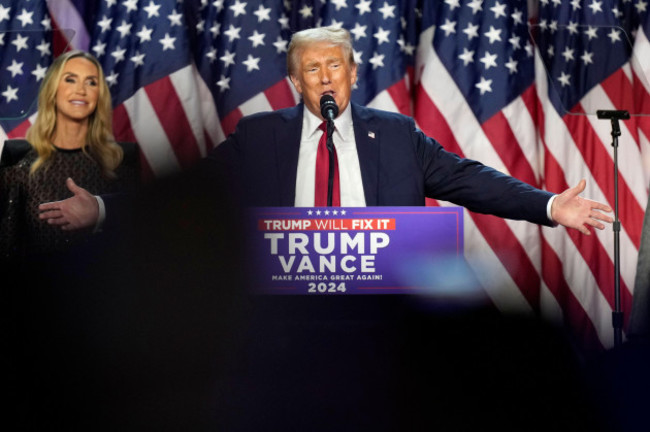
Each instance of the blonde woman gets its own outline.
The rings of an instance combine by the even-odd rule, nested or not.
[[[101,66],[92,55],[81,51],[72,51],[63,54],[56,59],[46,73],[39,93],[37,118],[26,134],[31,149],[18,163],[3,169],[0,178],[0,250],[4,258],[20,257],[59,252],[91,236],[91,230],[68,230],[58,224],[56,218],[44,218],[39,210],[39,203],[61,200],[84,193],[84,199],[95,201],[91,207],[95,211],[99,205],[94,195],[117,192],[135,183],[137,176],[137,164],[123,164],[124,149],[113,140],[111,99]],[[137,152],[134,146],[129,146],[129,153]]]

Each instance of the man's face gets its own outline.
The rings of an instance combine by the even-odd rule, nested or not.
[[[327,42],[320,42],[304,47],[300,54],[300,60],[291,79],[298,93],[301,94],[306,107],[318,117],[322,118],[320,111],[320,100],[323,95],[328,94],[333,96],[339,108],[339,113],[343,112],[349,104],[352,86],[356,82],[357,74],[357,65],[350,65],[344,57],[342,48]]]

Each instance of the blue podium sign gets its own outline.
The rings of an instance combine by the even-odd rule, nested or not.
[[[412,285],[409,272],[419,271],[411,264],[415,262],[425,266],[429,263],[452,263],[463,259],[463,216],[461,207],[392,207],[328,208],[269,207],[250,209],[247,222],[247,262],[251,263],[250,276],[254,291],[271,294],[329,295],[354,294],[404,294],[420,288]]]

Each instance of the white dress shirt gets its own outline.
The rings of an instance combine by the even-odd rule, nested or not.
[[[366,207],[359,160],[356,146],[350,104],[346,109],[339,117],[334,120],[335,128],[333,136],[333,142],[336,149],[339,167],[341,207]],[[305,108],[303,114],[303,122],[297,171],[295,201],[295,207],[309,207],[314,206],[315,198],[315,171],[317,151],[320,138],[323,133],[319,128],[322,120]],[[551,210],[553,202],[557,195],[553,195],[548,201],[546,210],[548,219],[556,225],[551,216]]]
[[[342,207],[366,207],[365,199],[361,175],[361,171],[354,134],[350,104],[344,112],[334,120],[335,128],[333,135],[333,142],[336,150],[339,170],[340,190],[340,202]],[[296,181],[295,200],[295,207],[309,207],[314,206],[315,198],[315,171],[318,145],[320,138],[323,133],[319,128],[322,120],[305,108],[304,112]]]

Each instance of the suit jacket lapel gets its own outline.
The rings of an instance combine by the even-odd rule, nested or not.
[[[298,161],[303,118],[303,103],[289,109],[284,112],[282,117],[284,121],[275,131],[275,139],[272,140],[276,145],[275,153],[277,160],[278,174],[277,172],[280,188],[280,206],[293,206],[295,202],[295,190]]]
[[[351,104],[353,125],[360,166],[365,198],[367,206],[376,206],[378,203],[378,186],[379,164],[379,142],[380,138],[379,128],[379,124],[375,122],[370,110],[355,104]]]

